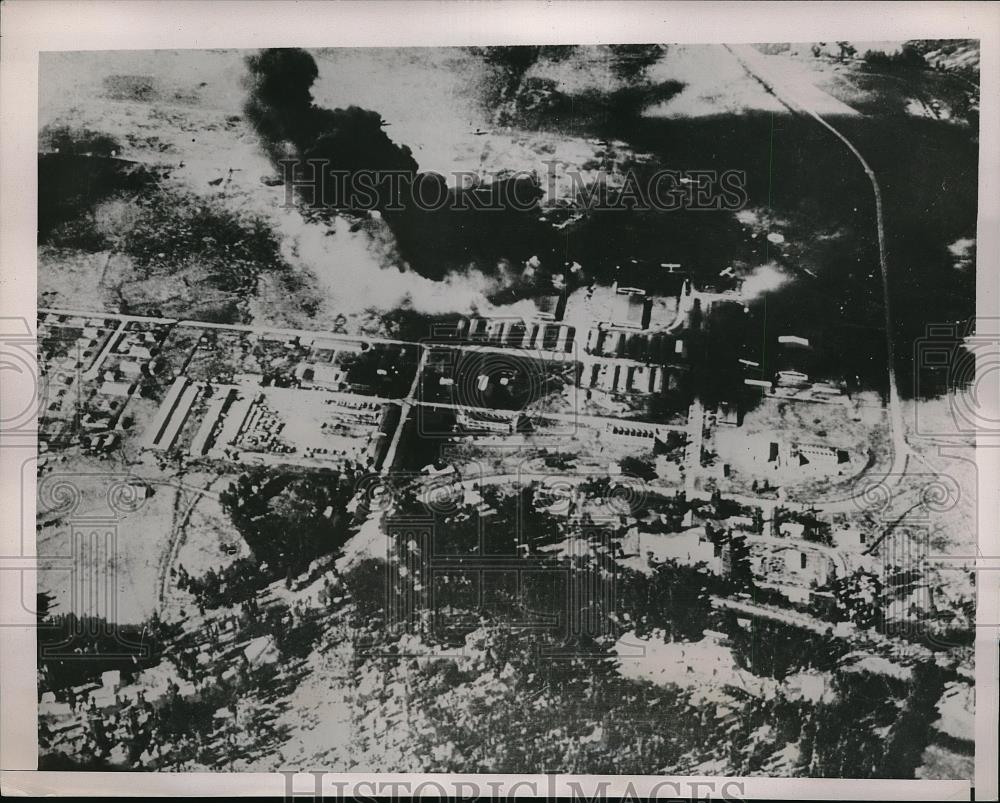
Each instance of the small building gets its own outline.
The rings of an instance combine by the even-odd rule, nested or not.
[[[809,376],[799,371],[779,371],[777,377],[777,382],[779,386],[786,387],[803,387],[809,384]]]
[[[135,386],[133,382],[127,381],[106,381],[100,386],[99,393],[103,395],[116,396],[122,397],[130,395]]]
[[[480,337],[485,329],[487,322],[484,318],[472,318],[469,322],[469,328],[468,335],[470,339],[474,339]]]
[[[290,347],[298,344],[298,337],[274,331],[258,332],[257,337],[258,342],[275,345],[280,344]]]
[[[770,441],[766,438],[762,438],[761,443],[767,443],[767,462],[775,468],[816,469],[830,470],[835,469],[844,464],[851,462],[851,456],[848,451],[831,446],[820,444],[789,443],[784,441]]]
[[[780,535],[795,539],[800,539],[804,537],[806,526],[798,522],[790,521],[780,522],[778,527],[778,531]]]
[[[536,311],[535,315],[539,319],[545,321],[561,321],[565,313],[566,303],[566,295],[561,293],[536,297],[534,300]]]
[[[658,394],[662,392],[664,388],[666,372],[662,369],[658,367],[653,367],[652,372],[650,390],[653,394]],[[671,389],[673,389],[673,383],[671,383]]]
[[[516,423],[515,417],[509,414],[480,411],[461,410],[457,413],[456,424],[462,429],[469,432],[501,434],[508,434],[514,431]]]
[[[811,465],[819,467],[830,468],[850,461],[850,455],[847,451],[830,446],[811,444],[794,444],[790,450],[790,455],[793,460],[797,460],[798,465],[802,466]]]
[[[867,541],[866,533],[860,529],[848,528],[850,529],[838,530],[833,533],[834,541],[838,549],[845,550],[859,550],[865,548]]]
[[[327,352],[334,353],[337,351],[346,349],[352,351],[356,351],[357,349],[340,340],[319,336],[313,338],[308,344],[312,352]]]
[[[836,397],[844,395],[844,390],[839,386],[829,383],[816,383],[812,385],[811,389],[812,395],[824,398]]]
[[[334,390],[339,389],[345,380],[345,372],[339,366],[329,363],[306,363],[297,366],[294,375],[300,382]]]
[[[649,327],[651,313],[651,303],[642,291],[631,289],[627,291],[619,289],[613,304],[612,315],[612,321],[613,326],[643,330]]]
[[[591,328],[588,332],[585,350],[589,353],[599,353],[601,350],[602,343],[604,336],[603,330],[596,328]]]
[[[182,375],[175,380],[156,413],[144,436],[144,447],[164,450],[169,449],[184,423],[196,398],[200,391],[200,387],[195,385],[186,377]]]
[[[824,586],[836,576],[835,568],[830,558],[818,550],[809,549],[788,548],[782,551],[786,570],[789,574],[809,585]]]
[[[92,411],[83,416],[80,422],[81,426],[85,429],[92,430],[99,430],[106,429],[109,424],[109,414],[98,411]]]
[[[628,390],[633,392],[642,393],[649,392],[651,385],[651,371],[649,367],[645,366],[635,366],[628,369]]]
[[[559,326],[559,332],[555,347],[556,352],[564,353],[570,351],[575,338],[575,328],[571,326]]]
[[[131,361],[124,361],[119,365],[119,369],[124,376],[135,379],[140,376],[142,372],[142,366],[139,362]]]
[[[595,385],[603,390],[612,391],[617,383],[617,379],[620,367],[612,365],[606,364],[600,366],[597,372]]]
[[[504,337],[503,344],[508,346],[519,347],[523,345],[526,332],[526,327],[524,321],[513,321],[507,329]]]
[[[737,405],[729,402],[720,402],[717,409],[717,423],[721,425],[734,426],[740,426],[740,420],[739,409]]]
[[[621,332],[606,332],[601,345],[600,353],[605,356],[618,357],[623,353],[626,342],[625,334]]]
[[[730,517],[726,520],[726,524],[729,528],[737,530],[745,530],[756,531],[756,526],[754,520],[751,516],[741,515],[735,515]]]
[[[116,692],[121,685],[121,674],[120,670],[109,670],[101,673],[101,682],[103,687]]]

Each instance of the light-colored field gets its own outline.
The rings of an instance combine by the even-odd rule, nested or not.
[[[160,607],[161,571],[170,559],[179,531],[186,523],[186,514],[212,477],[193,473],[179,478],[175,473],[148,466],[129,469],[110,459],[69,457],[64,461],[54,461],[39,480],[38,527],[39,589],[55,596],[55,613],[102,616],[125,625],[145,622]]]
[[[124,257],[113,257],[110,252],[89,253],[80,251],[47,247],[42,246],[38,254],[38,297],[40,306],[67,307],[77,309],[114,310],[117,306],[113,291],[113,283],[106,280],[107,274],[114,271],[113,263]]]
[[[705,447],[717,454],[717,464],[728,463],[732,472],[729,481],[719,480],[719,488],[734,485],[733,490],[744,489],[755,480],[767,480],[772,485],[788,489],[832,481],[842,481],[858,474],[868,466],[871,452],[877,445],[877,431],[884,426],[884,413],[873,396],[864,394],[855,400],[857,405],[845,406],[838,404],[783,400],[779,398],[765,398],[756,409],[747,413],[741,428],[716,426]],[[817,468],[809,470],[787,467],[774,470],[769,462],[768,445],[770,441],[799,444],[828,446],[848,451],[852,457],[849,463],[832,466],[827,470]]]
[[[750,77],[736,59],[721,45],[707,45],[689,46],[677,45],[670,48],[666,56],[648,71],[652,80],[676,80],[687,84],[680,93],[666,101],[646,110],[646,114],[652,117],[687,118],[723,114],[744,114],[750,112],[786,113],[787,109],[758,83]]]
[[[865,115],[889,115],[921,117],[931,119],[966,121],[970,97],[978,99],[978,91],[969,79],[949,72],[901,70],[867,69],[858,61],[841,62],[828,56],[815,58],[805,49],[798,52],[767,56],[768,64],[784,64],[785,72],[799,71],[815,87]],[[855,43],[860,55],[870,49],[891,53],[899,50],[899,43],[878,42],[874,43]],[[928,63],[933,66],[935,58],[931,55]],[[978,52],[974,58],[978,64]]]

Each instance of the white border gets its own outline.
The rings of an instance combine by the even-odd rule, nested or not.
[[[988,3],[672,2],[534,2],[507,0],[485,3],[399,2],[345,3],[226,0],[222,2],[7,0],[0,18],[0,144],[0,319],[22,316],[34,327],[36,296],[36,223],[37,69],[39,51],[174,48],[251,48],[271,46],[379,46],[526,43],[815,41],[844,39],[979,38],[982,44],[978,315],[999,316],[1000,239],[1000,6]],[[34,663],[20,657],[34,654],[34,632],[29,628],[0,627],[0,697],[4,715],[0,720],[0,781],[4,794],[170,795],[219,794],[255,795],[284,793],[284,777],[258,774],[44,773],[16,770],[36,766],[37,749]],[[878,781],[744,778],[746,796],[809,799],[969,799],[966,782]],[[977,634],[976,798],[997,800],[997,628],[980,627]],[[33,556],[34,487],[20,488],[21,464],[35,453],[30,447],[0,449],[0,556],[20,555],[22,519],[30,524],[24,540]],[[979,448],[980,555],[1000,556],[1000,518],[996,504],[1000,459],[997,448]],[[1000,622],[1000,571],[980,572],[980,622]],[[607,791],[624,791],[630,779],[639,792],[664,779],[616,777]],[[383,775],[379,779],[417,780],[436,776]],[[548,779],[537,775],[535,793],[546,794]],[[0,584],[9,579],[4,557],[0,559]],[[4,382],[32,381],[31,377],[4,376]],[[521,786],[514,794],[531,794],[532,786]],[[329,779],[359,780],[358,776],[340,775]]]

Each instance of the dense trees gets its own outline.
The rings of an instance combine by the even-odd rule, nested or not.
[[[751,619],[744,627],[737,622],[736,616],[731,614],[724,628],[729,635],[734,657],[738,665],[759,676],[772,677],[780,680],[791,674],[804,670],[817,669],[824,672],[833,670],[846,650],[842,642],[837,641],[832,635],[821,635],[777,621],[760,618]]]
[[[631,572],[622,575],[618,584],[620,608],[624,619],[633,626],[637,635],[644,636],[655,630],[665,630],[668,640],[700,640],[709,622],[711,607],[707,587],[707,576],[695,569],[669,562],[657,565],[650,574]]]
[[[51,600],[41,601],[43,605],[38,608],[37,655],[39,674],[39,692],[53,691],[61,694],[65,690],[83,683],[99,680],[103,672],[114,670],[130,673],[159,662],[164,654],[165,645],[178,634],[180,627],[166,624],[155,618],[141,625],[125,625],[109,622],[103,618],[90,616],[79,616],[74,613],[56,613],[51,610]]]
[[[809,727],[804,732],[803,746],[809,774],[821,777],[877,777],[912,778],[929,739],[928,723],[936,717],[936,705],[943,688],[945,671],[931,662],[914,665],[910,679],[904,682],[863,671],[837,672],[833,677],[834,697],[816,707]]]
[[[316,557],[333,553],[346,541],[352,518],[346,509],[355,491],[354,470],[348,469],[345,473],[323,472],[306,475],[277,474],[267,470],[256,470],[243,474],[220,495],[220,500],[251,549],[256,560],[267,564],[272,576],[301,571]]]
[[[873,50],[865,51],[864,60],[866,68],[887,70],[896,69],[923,69],[927,67],[927,62],[919,48],[911,43],[906,43],[897,53],[888,54],[883,51]]]
[[[883,585],[879,576],[871,572],[859,570],[851,574],[835,580],[832,587],[838,611],[843,620],[850,621],[862,629],[874,628],[881,631],[884,625]]]
[[[273,580],[285,577],[290,579],[305,570],[313,560],[336,553],[349,537],[354,518],[347,508],[355,494],[359,469],[351,464],[342,472],[324,471],[306,475],[296,475],[262,468],[245,472],[220,494],[220,501],[253,553],[251,557],[241,558],[220,571],[211,570],[200,576],[189,578],[185,572],[179,582],[196,596],[203,606],[211,608],[229,606],[252,597],[255,591]]]
[[[54,125],[50,124],[43,127],[39,135],[39,148],[43,151],[51,151],[64,154],[112,157],[120,153],[121,145],[115,138],[107,134],[84,128],[80,129],[64,125]]]

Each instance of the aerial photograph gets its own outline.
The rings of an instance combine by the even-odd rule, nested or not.
[[[784,778],[971,779],[974,769],[977,494],[975,391],[980,52],[977,39],[885,41],[41,52],[38,67],[38,457],[23,469],[37,479],[38,768],[45,770],[748,776]]]

